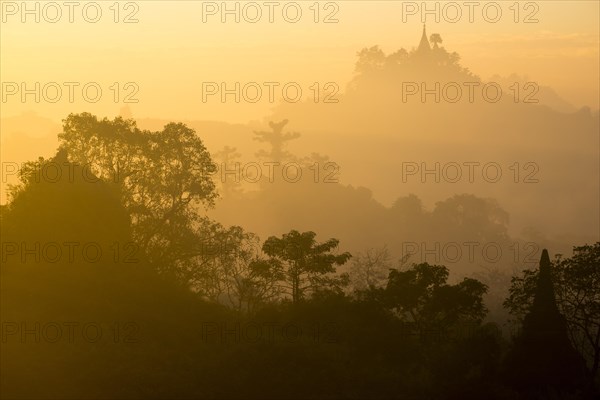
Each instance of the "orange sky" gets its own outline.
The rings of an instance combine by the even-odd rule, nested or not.
[[[461,6],[462,19],[453,24],[455,9],[443,2],[439,2],[440,22],[435,22],[435,15],[411,14],[413,4],[420,8],[421,2],[371,1],[319,2],[319,16],[315,16],[314,1],[280,2],[273,10],[273,23],[269,23],[269,8],[258,2],[263,17],[256,23],[249,22],[257,9],[240,2],[240,23],[235,23],[233,14],[222,24],[220,10],[214,15],[207,15],[213,5],[220,7],[221,2],[173,1],[122,2],[116,24],[113,2],[97,2],[103,13],[98,23],[87,23],[83,16],[94,19],[95,8],[88,6],[86,15],[82,11],[84,3],[73,11],[73,22],[69,23],[69,9],[63,6],[57,23],[47,21],[57,17],[56,10],[40,2],[39,24],[34,21],[35,15],[23,15],[20,2],[2,1],[1,71],[4,93],[15,88],[9,84],[25,82],[31,88],[40,81],[40,91],[47,82],[58,82],[63,96],[55,103],[42,100],[37,104],[32,94],[23,102],[18,94],[2,98],[2,116],[18,115],[29,109],[58,121],[70,112],[88,111],[101,115],[116,115],[124,105],[122,97],[139,89],[132,98],[139,101],[130,106],[135,116],[177,119],[203,119],[243,122],[262,119],[272,107],[265,86],[261,100],[254,104],[227,101],[224,105],[216,95],[202,102],[202,82],[226,82],[233,87],[234,83],[261,82],[298,82],[305,98],[312,94],[310,87],[316,81],[321,88],[326,82],[335,82],[342,90],[352,75],[357,50],[377,44],[387,53],[417,45],[422,30],[422,17],[426,17],[428,33],[440,33],[445,47],[460,54],[464,65],[485,79],[497,74],[505,76],[514,72],[553,88],[575,106],[599,107],[599,1],[560,1],[520,2],[517,24],[513,1],[498,1],[503,14],[497,23],[484,20],[494,17],[495,8],[483,2],[473,12],[474,23],[469,22],[469,8]],[[93,104],[82,97],[81,89],[87,82],[96,82],[103,91],[99,101]],[[303,13],[298,23],[286,22],[282,9],[286,7],[288,19],[293,19],[296,3]],[[62,82],[76,82],[73,104],[69,102],[69,87]],[[56,89],[48,85],[48,96],[54,98]],[[128,14],[138,23],[122,23]],[[120,97],[116,103],[113,97],[118,86]],[[326,16],[339,22],[322,23]],[[539,22],[523,23],[527,16]],[[281,99],[281,91],[275,91],[276,99]],[[33,10],[35,2],[27,2]]]

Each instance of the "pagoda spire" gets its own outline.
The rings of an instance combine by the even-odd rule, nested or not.
[[[426,29],[426,25],[424,23],[423,25],[423,30],[421,40],[417,50],[417,52],[422,53],[427,53],[431,51],[431,48],[430,43],[427,37]]]
[[[506,358],[504,365],[505,377],[508,383],[519,391],[537,391],[543,388],[551,388],[566,392],[582,386],[584,377],[588,374],[584,359],[573,347],[568,337],[567,324],[556,303],[555,290],[552,278],[552,266],[548,252],[545,248],[541,256],[534,300],[529,312],[524,319],[521,333],[516,337],[512,348]]]
[[[538,280],[533,304],[532,311],[541,312],[554,315],[559,314],[559,311],[556,302],[554,287],[552,280],[552,268],[548,252],[545,248],[543,250],[540,261],[539,268]]]

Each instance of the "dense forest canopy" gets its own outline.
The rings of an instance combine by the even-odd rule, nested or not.
[[[145,121],[152,129],[130,116],[107,118],[84,112],[66,115],[54,154],[25,162],[18,171],[18,182],[8,186],[8,202],[1,206],[2,259],[0,286],[2,395],[11,398],[87,398],[510,399],[597,398],[600,381],[600,242],[545,235],[544,228],[524,230],[520,236],[511,231],[512,221],[542,215],[551,226],[557,217],[586,220],[587,234],[599,212],[590,208],[598,155],[590,149],[599,118],[588,110],[561,113],[544,104],[515,101],[516,90],[529,90],[528,82],[519,82],[501,101],[471,100],[469,93],[490,94],[480,88],[497,88],[461,65],[459,54],[446,50],[440,33],[427,34],[424,26],[419,47],[385,54],[377,45],[358,51],[354,77],[337,104],[304,103],[277,106],[266,127],[239,130],[255,147],[209,145],[210,129],[198,129],[186,122]],[[365,172],[373,185],[393,186],[404,179],[446,175],[414,161],[424,154],[457,156],[474,167],[472,146],[488,143],[476,156],[482,161],[496,150],[512,149],[516,137],[522,138],[512,155],[534,154],[536,162],[503,163],[511,181],[547,179],[538,186],[487,185],[483,195],[464,181],[445,191],[432,190],[433,202],[407,184],[386,204],[375,197],[374,190],[342,180],[347,164],[315,150],[310,141],[321,133],[348,135],[330,151],[361,142],[352,135],[370,133],[395,156],[382,163],[383,175]],[[375,159],[366,145],[352,157],[364,171]],[[464,89],[460,101],[437,101]],[[561,209],[568,198],[570,210]]]

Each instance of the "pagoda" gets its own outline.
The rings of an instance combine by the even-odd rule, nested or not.
[[[569,340],[566,320],[559,310],[556,301],[554,286],[552,279],[552,267],[547,249],[544,249],[541,256],[537,283],[534,300],[530,310],[524,319],[521,333],[515,340],[512,348],[505,361],[504,370],[507,383],[519,391],[526,392],[571,392],[583,387],[585,378],[588,374],[583,358],[574,348]]]

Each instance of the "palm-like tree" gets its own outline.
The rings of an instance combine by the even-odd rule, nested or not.
[[[440,35],[441,34],[435,33],[430,36],[430,42],[433,43],[434,47],[434,48],[438,48],[438,43],[440,43],[440,45],[443,41]]]

